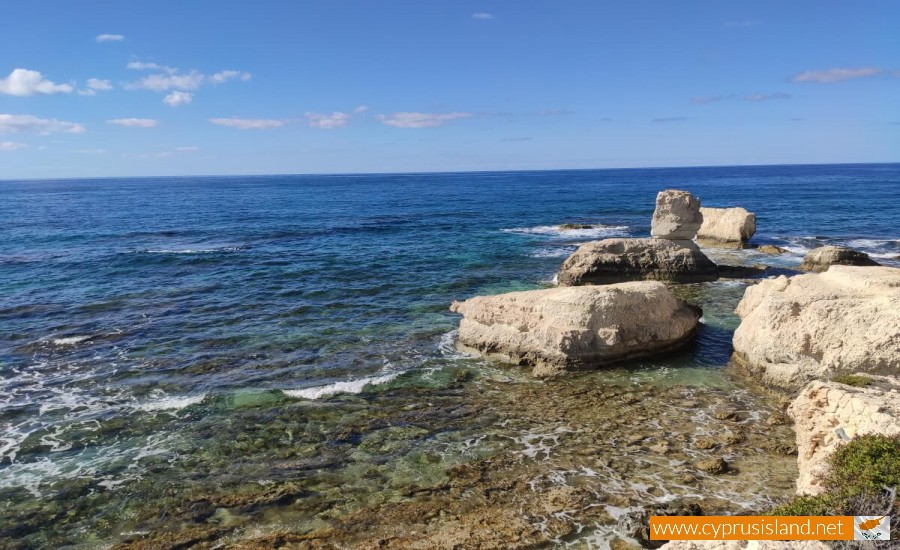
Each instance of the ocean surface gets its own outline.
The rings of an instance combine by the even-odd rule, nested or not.
[[[770,257],[751,250],[715,252],[733,262],[796,266],[805,251],[826,244],[845,244],[889,265],[900,265],[900,164],[378,175],[192,177],[22,181],[0,181],[0,504],[0,548],[99,547],[204,533],[206,540],[243,541],[281,531],[353,544],[390,534],[383,525],[341,529],[366,513],[407,526],[423,520],[398,512],[404,506],[426,506],[425,491],[450,491],[472,465],[501,460],[517,477],[544,480],[515,487],[508,501],[487,499],[458,512],[459,522],[482,507],[517,511],[547,544],[600,547],[623,534],[621,517],[647,501],[665,503],[686,495],[715,494],[727,506],[759,507],[791,492],[793,457],[774,458],[738,444],[721,451],[745,467],[732,476],[693,484],[664,478],[663,470],[690,463],[698,403],[738,410],[744,440],[774,429],[761,421],[775,408],[729,373],[730,338],[744,282],[724,281],[684,289],[704,308],[706,324],[695,347],[673,357],[631,364],[557,383],[535,382],[522,370],[490,364],[455,351],[454,338],[459,319],[447,310],[452,299],[551,285],[558,266],[580,243],[607,237],[647,236],[656,193],[668,187],[689,190],[707,206],[743,206],[758,215],[754,243],[782,245],[790,254]],[[624,447],[606,427],[618,420],[602,412],[605,402],[651,408],[626,396],[667,394],[682,407],[684,443],[664,452],[635,444],[632,465],[614,462]],[[533,512],[549,486],[590,492],[603,512]],[[596,392],[594,411],[545,411],[577,402],[579,393]],[[662,408],[634,410],[642,425],[660,427]],[[781,468],[782,487],[754,469]],[[502,485],[487,468],[477,484]],[[659,462],[637,470],[632,466],[658,452]],[[591,224],[592,229],[560,231],[562,223]]]

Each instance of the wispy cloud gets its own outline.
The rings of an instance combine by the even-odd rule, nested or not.
[[[531,141],[534,139],[531,137],[512,137],[508,138],[504,138],[500,140],[503,142],[520,142]]]
[[[21,68],[16,68],[11,72],[9,76],[0,80],[0,93],[15,96],[29,96],[39,94],[46,94],[69,93],[73,91],[73,86],[66,84],[57,84],[43,77],[40,72]]]
[[[116,119],[107,120],[107,123],[128,127],[150,128],[158,126],[158,121],[154,119],[138,118],[120,118]]]
[[[335,112],[328,114],[307,112],[305,116],[310,127],[321,129],[332,129],[345,126],[349,123],[351,116],[350,114],[342,112]]]
[[[677,122],[684,121],[688,120],[688,117],[676,116],[671,117],[660,117],[652,119],[652,122],[657,123],[662,123]]]
[[[360,105],[355,108],[354,111],[355,114],[362,114],[368,111],[368,106],[364,105]]]
[[[124,40],[126,38],[120,34],[101,34],[96,36],[96,42],[100,43],[107,42],[119,42]]]
[[[81,124],[53,119],[44,119],[29,115],[0,114],[0,134],[6,134],[24,132],[36,133],[41,135],[45,135],[53,133],[64,133],[81,134],[86,131],[85,127]]]
[[[92,155],[100,155],[108,153],[105,149],[99,148],[94,149],[77,149],[72,151],[79,154]]]
[[[855,79],[876,76],[882,73],[883,69],[872,67],[865,67],[863,68],[835,68],[826,70],[814,71],[805,71],[794,76],[791,80],[794,82],[799,82],[831,83]]]
[[[8,141],[0,141],[0,151],[14,151],[26,148],[29,146],[24,143]]]
[[[128,90],[148,90],[160,92],[197,90],[204,84],[219,85],[231,80],[248,81],[253,77],[247,72],[232,70],[225,70],[209,75],[196,70],[185,72],[177,68],[152,62],[136,61],[130,61],[126,67],[133,70],[158,71],[136,81],[125,84],[124,88]],[[172,106],[182,105],[190,102],[193,96],[175,95],[170,94],[163,102]]]
[[[220,84],[232,79],[238,79],[242,81],[249,81],[252,77],[251,73],[233,70],[223,70],[209,77],[210,82],[214,84]]]
[[[181,152],[195,152],[199,151],[200,148],[196,146],[185,146],[183,147],[178,147],[177,146],[176,151]]]
[[[163,103],[164,103],[172,107],[177,107],[191,103],[193,99],[193,94],[189,92],[184,92],[175,90],[163,98]]]
[[[90,96],[95,96],[97,91],[108,91],[114,88],[109,80],[104,80],[93,78],[89,78],[86,84],[86,89],[82,89],[77,92],[79,95]]]
[[[125,85],[125,88],[130,90],[139,89],[143,89],[155,91],[167,91],[171,89],[190,90],[195,90],[199,88],[205,77],[202,73],[194,71],[185,74],[171,73],[149,75],[137,81]]]
[[[449,123],[454,120],[471,117],[471,113],[458,112],[444,113],[397,112],[389,115],[379,114],[374,118],[386,125],[399,128],[425,128],[442,126]]]
[[[255,129],[267,129],[280,127],[286,124],[286,120],[276,119],[254,119],[236,118],[212,118],[208,120],[213,124],[244,130]]]
[[[132,70],[157,70],[169,73],[174,73],[178,71],[178,69],[172,67],[151,62],[131,61],[125,67]]]
[[[560,116],[571,115],[575,113],[574,111],[566,109],[554,108],[556,109],[550,109],[544,110],[537,112],[537,116]]]
[[[787,93],[781,92],[768,93],[770,94],[762,93],[755,93],[744,96],[743,99],[745,101],[750,101],[754,102],[774,100],[782,100],[791,99],[792,95]]]
[[[474,19],[479,20],[490,20],[495,19],[495,16],[489,13],[483,12],[474,12],[471,17]]]

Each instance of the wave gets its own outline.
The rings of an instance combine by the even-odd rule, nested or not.
[[[358,379],[331,383],[326,385],[300,389],[288,390],[283,390],[283,393],[291,397],[301,398],[314,400],[340,393],[344,393],[357,394],[361,392],[368,386],[372,386],[386,383],[398,377],[401,373],[397,372],[378,376],[365,377]]]
[[[233,246],[227,246],[210,248],[194,249],[189,248],[181,249],[150,249],[135,251],[139,253],[152,254],[171,254],[175,255],[180,254],[206,254],[229,253],[241,252],[249,249],[250,247],[246,245],[235,245]]]
[[[601,224],[597,224],[585,229],[563,229],[558,225],[546,225],[531,227],[522,227],[505,229],[501,229],[500,232],[534,235],[542,235],[566,239],[600,238],[622,236],[628,236],[629,226],[613,226]]]
[[[560,258],[567,257],[575,251],[575,247],[543,247],[531,253],[530,256],[536,258]]]
[[[76,336],[71,336],[51,339],[51,343],[58,346],[72,346],[84,341],[91,339],[94,336],[86,335],[74,335]]]
[[[206,393],[193,396],[174,396],[161,398],[136,404],[133,408],[147,412],[170,410],[180,410],[192,405],[200,403],[206,398]]]

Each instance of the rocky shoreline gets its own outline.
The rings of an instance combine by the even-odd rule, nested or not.
[[[715,209],[701,208],[699,199],[685,191],[667,190],[658,193],[650,238],[610,239],[582,244],[559,268],[557,288],[474,298],[453,304],[452,311],[462,314],[459,345],[493,360],[531,367],[536,377],[560,376],[571,370],[603,368],[619,360],[668,352],[691,342],[700,314],[699,308],[677,299],[666,286],[715,280],[722,276],[764,276],[767,270],[716,265],[695,245],[694,238],[709,245],[745,249],[756,230],[756,216],[742,208]],[[840,447],[864,435],[900,436],[900,268],[882,267],[863,254],[836,246],[810,251],[797,272],[751,281],[735,312],[742,320],[733,337],[733,366],[764,387],[778,392],[794,425],[799,471],[796,490],[799,495],[822,493],[830,458]],[[734,544],[669,543],[671,550],[698,548],[738,548]],[[728,468],[724,461],[711,460],[697,467],[716,473]],[[758,548],[781,548],[778,543],[764,543]],[[768,247],[763,253],[780,254],[778,247]],[[809,543],[808,548],[824,548],[823,543]],[[647,547],[658,546],[635,537]]]

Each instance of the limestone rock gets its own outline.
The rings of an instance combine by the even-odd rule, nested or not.
[[[758,252],[766,254],[775,255],[780,255],[789,251],[779,246],[773,245],[762,245],[757,248]]]
[[[876,266],[880,265],[863,252],[855,251],[849,248],[837,246],[824,246],[812,250],[805,255],[803,260],[799,267],[801,270],[819,272],[828,270],[829,266],[834,265],[865,266]]]
[[[748,242],[756,230],[756,216],[752,213],[743,208],[699,208],[702,215],[702,224],[697,233],[697,238],[710,241],[731,242]]]
[[[583,244],[565,260],[558,273],[558,284],[562,286],[598,285],[641,280],[655,280],[680,283],[712,281],[718,278],[717,266],[691,241],[675,241],[662,239],[630,238],[613,238]]]
[[[450,309],[464,316],[460,324],[459,343],[487,356],[518,364],[533,366],[533,375],[540,377],[558,375],[565,371],[591,368],[618,361],[666,352],[687,343],[693,337],[701,312],[679,300],[664,284],[657,282],[631,282],[605,286],[562,287],[477,297],[461,302],[454,302]]]
[[[658,238],[674,240],[690,240],[694,238],[703,221],[700,206],[700,200],[687,191],[675,190],[665,190],[658,193],[656,200],[656,205],[651,224],[651,235]]]
[[[742,322],[733,335],[733,344],[737,361],[761,377],[765,383],[797,390],[811,380],[829,378],[834,374],[860,371],[893,374],[900,372],[900,268],[833,266],[827,272],[764,280],[756,285],[748,287],[736,311]]]
[[[857,388],[836,382],[813,381],[804,388],[788,409],[788,414],[794,419],[798,452],[798,464],[800,473],[797,485],[797,494],[818,494],[824,490],[821,484],[828,472],[828,458],[840,446],[858,436],[873,434],[889,436],[900,434],[900,378],[872,376],[872,385]]]

